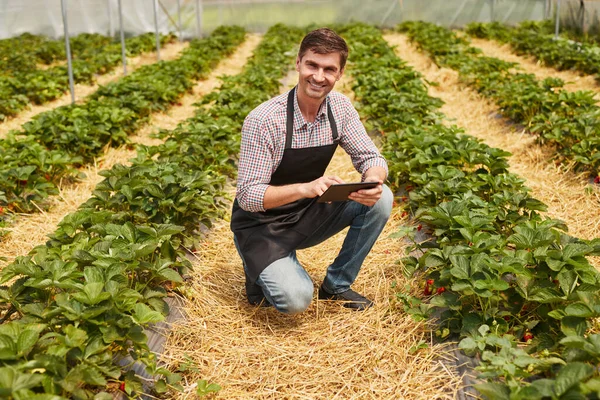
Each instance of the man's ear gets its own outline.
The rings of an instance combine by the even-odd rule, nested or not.
[[[341,79],[344,73],[345,69],[346,68],[342,68],[340,71],[338,78],[337,77],[336,81],[340,81],[338,80]]]
[[[297,56],[296,61],[296,71],[298,71],[299,73],[301,59],[299,58],[301,57]]]

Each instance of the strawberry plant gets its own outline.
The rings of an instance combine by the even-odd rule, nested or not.
[[[0,176],[8,178],[0,181],[0,205],[21,212],[34,212],[47,195],[56,194],[56,182],[78,176],[73,168],[98,156],[106,145],[117,146],[126,143],[127,137],[141,126],[152,112],[164,111],[191,89],[195,81],[202,78],[224,56],[231,53],[244,38],[244,31],[238,27],[216,29],[211,37],[192,43],[177,60],[144,66],[125,78],[101,88],[86,103],[60,107],[40,114],[31,121],[23,125],[23,132],[14,132],[10,140],[0,141],[0,156],[6,161],[0,164]],[[60,163],[60,167],[47,165],[51,162]]]
[[[594,353],[590,331],[592,318],[600,316],[600,275],[589,263],[586,257],[599,254],[600,240],[585,241],[569,236],[563,222],[542,216],[546,206],[532,197],[520,178],[508,172],[507,153],[490,147],[467,135],[459,128],[442,124],[444,117],[439,111],[440,100],[430,98],[419,74],[398,59],[376,29],[356,23],[345,32],[353,55],[349,70],[355,78],[354,88],[361,112],[370,125],[385,132],[384,151],[390,167],[390,181],[397,189],[411,186],[408,204],[415,219],[432,235],[432,240],[414,244],[420,255],[402,259],[406,275],[423,274],[426,280],[424,294],[432,298],[427,302],[404,293],[397,294],[406,310],[419,319],[431,317],[436,310],[439,337],[461,339],[459,346],[468,354],[481,356],[480,383],[476,387],[484,396],[495,399],[596,398],[598,377],[594,366],[600,361]],[[468,54],[450,50],[439,58],[455,61]],[[410,104],[409,112],[396,112],[397,104]],[[443,46],[443,39],[432,39],[432,46]],[[416,236],[409,229],[403,229],[400,235]],[[422,35],[429,38],[437,36],[429,30]],[[452,38],[453,43],[464,46],[457,38]]]
[[[67,64],[53,67],[44,70],[36,69],[35,65],[36,61],[41,60],[48,63],[56,60],[56,47],[60,45],[64,48],[64,43],[60,41],[47,41],[48,45],[53,49],[49,55],[45,55],[43,46],[35,51],[30,51],[32,66],[19,69],[15,66],[13,73],[9,76],[0,76],[0,121],[10,116],[14,116],[23,109],[29,103],[42,104],[60,97],[69,89]],[[107,73],[119,64],[121,58],[120,43],[111,43],[110,38],[97,34],[88,34],[84,33],[71,38],[71,43],[73,58],[73,74],[75,83],[92,84],[95,80],[96,75]],[[154,34],[149,33],[125,40],[129,56],[135,55],[153,50],[155,45]],[[160,37],[162,44],[176,40],[173,35],[164,35]],[[64,59],[64,49],[62,55]]]
[[[512,71],[518,66],[497,59],[477,55],[463,38],[458,38],[456,34],[444,28],[429,23],[411,22],[402,24],[399,29],[406,32],[410,38],[431,55],[439,65],[445,65],[459,71],[460,79],[483,95],[492,99],[499,107],[502,114],[516,122],[526,126],[531,133],[535,134],[539,143],[556,149],[558,162],[573,163],[576,169],[589,171],[596,177],[600,169],[600,139],[594,134],[600,127],[599,122],[600,108],[595,103],[593,91],[568,92],[562,88],[563,83],[560,79],[549,78],[539,81],[531,74],[525,74]]]
[[[223,212],[223,175],[235,172],[232,167],[239,143],[239,133],[245,115],[249,110],[277,93],[282,78],[292,61],[291,47],[300,40],[302,31],[276,24],[265,36],[242,74],[226,79],[218,91],[202,102],[211,108],[200,107],[197,114],[172,132],[162,132],[166,142],[159,146],[141,146],[130,167],[118,165],[102,173],[106,178],[96,188],[93,196],[75,212],[66,216],[45,246],[41,246],[2,269],[2,282],[14,281],[13,285],[0,287],[0,304],[4,310],[4,324],[0,326],[0,368],[5,379],[0,380],[0,392],[5,397],[28,398],[44,394],[58,398],[103,398],[107,393],[96,393],[112,382],[132,397],[139,397],[144,389],[139,379],[131,372],[124,372],[122,366],[136,360],[144,364],[147,371],[156,377],[155,395],[165,397],[169,390],[180,388],[180,376],[160,367],[147,345],[143,328],[162,319],[169,310],[163,298],[168,294],[166,288],[183,283],[182,274],[190,267],[181,244],[191,245],[199,223],[207,224]],[[218,385],[203,385],[202,394],[219,390]]]

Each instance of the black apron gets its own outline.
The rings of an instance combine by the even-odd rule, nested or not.
[[[246,269],[247,283],[254,283],[262,271],[273,262],[287,256],[299,246],[306,238],[311,236],[332,214],[343,208],[345,202],[328,203],[317,203],[317,198],[301,199],[288,204],[261,212],[248,212],[239,207],[237,199],[234,201],[231,221],[231,228],[236,238]],[[288,95],[287,108],[286,141],[282,160],[271,178],[270,185],[278,186],[309,182],[322,177],[335,152],[339,140],[337,126],[328,102],[327,113],[334,144],[305,148],[292,149],[294,110],[294,97],[296,90],[292,89]]]

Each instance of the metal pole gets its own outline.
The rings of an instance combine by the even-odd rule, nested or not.
[[[122,58],[123,68],[124,72],[124,76],[128,75],[127,74],[127,66],[126,53],[125,42],[123,24],[122,5],[121,0],[118,0],[119,17],[120,33],[121,46]]]
[[[202,5],[201,0],[196,0],[196,34],[197,38],[201,38],[202,36],[202,20],[201,16],[202,12]]]
[[[154,20],[155,28],[156,42],[157,60],[160,61],[160,36],[158,26],[158,0],[154,0],[153,2],[154,10]]]
[[[180,42],[183,41],[182,29],[181,14],[181,9],[180,0],[177,0],[177,8],[178,20],[179,38]]]
[[[65,42],[67,56],[68,70],[68,74],[70,90],[72,100],[72,104],[76,103],[75,102],[74,81],[73,77],[72,60],[68,27],[67,20],[67,8],[65,4],[66,0],[61,0],[61,4],[63,21]]]
[[[559,33],[560,7],[560,0],[557,0],[556,14],[555,29],[555,39],[558,39]]]
[[[112,0],[107,0],[107,9],[108,17],[109,31],[109,35],[112,39],[114,36],[114,30],[112,16]]]

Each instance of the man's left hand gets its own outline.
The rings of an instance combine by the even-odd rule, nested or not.
[[[357,202],[366,206],[371,207],[380,199],[383,191],[383,181],[378,178],[369,178],[364,181],[374,182],[375,181],[379,183],[375,188],[367,189],[363,189],[353,192],[349,195],[349,199]]]

